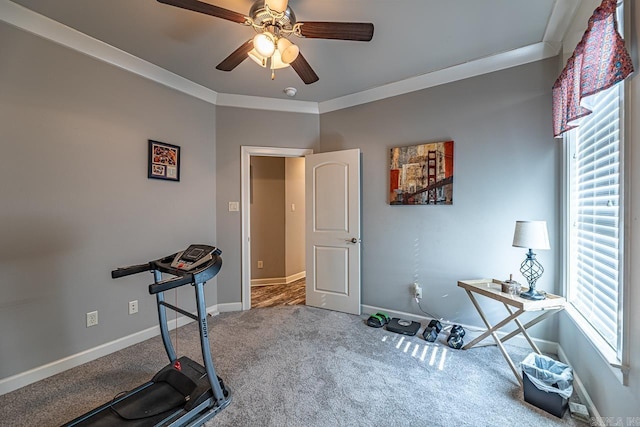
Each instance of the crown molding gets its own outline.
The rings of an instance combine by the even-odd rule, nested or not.
[[[219,93],[216,104],[219,106],[255,109],[302,113],[315,114],[319,114],[319,104],[316,102],[293,100],[241,95],[221,93]]]
[[[563,41],[567,31],[577,10],[581,0],[557,0],[554,5],[551,15],[550,15],[543,39],[544,42],[553,42],[560,43]]]
[[[302,101],[219,93],[87,35],[8,0],[0,0],[0,20],[23,30],[179,91],[218,106],[243,108],[312,114],[321,114],[372,102],[516,66],[556,56],[561,48],[561,39],[566,31],[566,23],[575,12],[578,0],[557,0],[545,32],[545,40],[536,44],[490,56],[345,96],[321,102]]]
[[[78,31],[8,0],[0,0],[0,20],[28,32],[38,36],[133,73],[210,103],[216,104],[218,93],[178,75]]]
[[[479,59],[389,84],[320,103],[319,109],[321,114],[375,101],[457,81],[484,74],[505,69],[556,56],[560,49],[560,44],[540,42],[536,44]]]

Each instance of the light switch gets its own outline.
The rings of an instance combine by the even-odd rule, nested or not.
[[[295,205],[293,202],[291,205],[291,212],[295,212]]]
[[[231,212],[235,212],[239,211],[239,202],[229,202],[229,211]]]

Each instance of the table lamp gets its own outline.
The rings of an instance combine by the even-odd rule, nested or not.
[[[533,300],[540,300],[545,298],[545,295],[535,290],[536,281],[540,278],[544,271],[543,267],[536,259],[536,255],[532,249],[541,249],[546,250],[550,249],[546,221],[516,221],[513,242],[512,246],[525,248],[529,249],[525,259],[521,264],[520,271],[527,281],[529,286],[529,290],[520,294],[520,297]]]

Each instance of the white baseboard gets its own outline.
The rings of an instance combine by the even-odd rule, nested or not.
[[[281,285],[286,283],[286,278],[284,277],[271,277],[273,278],[251,279],[251,285],[252,287],[256,286],[277,285]]]
[[[296,281],[301,279],[306,278],[306,271],[301,271],[301,272],[291,275],[287,277],[287,284],[292,283]]]
[[[0,380],[0,395],[2,395],[41,380],[120,350],[154,337],[160,335],[160,330],[159,326],[155,326],[115,340],[64,358]],[[167,321],[170,330],[183,326],[194,321],[186,316],[182,316],[177,319]],[[222,310],[219,306],[216,305],[206,308],[207,313],[213,316],[218,315]],[[241,307],[240,302],[235,305]]]
[[[361,305],[361,313],[373,314],[379,311],[385,312],[392,317],[398,317],[404,319],[416,321],[426,325],[431,319],[429,317],[398,311],[390,310],[378,307],[365,305]],[[558,344],[550,341],[533,338],[535,343],[543,353],[557,354],[558,348]],[[527,340],[523,337],[519,335],[512,338],[508,341],[509,344],[520,348],[531,349]],[[486,327],[457,323],[467,331],[465,338],[466,342],[468,336],[475,336],[477,331],[485,331]],[[490,345],[495,345],[491,337],[488,337],[483,341]],[[502,332],[497,332],[498,336],[504,336],[508,333]]]
[[[226,303],[218,304],[217,306],[220,313],[227,312],[243,311],[242,310],[242,304],[241,302],[238,302],[234,303]]]
[[[602,426],[606,425],[603,420],[596,407],[579,377],[574,370],[573,375],[574,379],[573,382],[574,388],[580,399],[581,403],[588,407],[590,417],[591,415],[590,425],[595,426]],[[570,366],[572,366],[567,356],[562,347],[558,343],[558,357],[560,361]]]
[[[265,278],[259,279],[251,279],[251,286],[280,285],[289,284],[306,277],[306,270],[286,277]]]

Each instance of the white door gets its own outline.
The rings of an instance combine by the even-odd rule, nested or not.
[[[360,315],[361,236],[360,211],[360,149],[314,154],[305,157],[306,238],[306,305]]]

